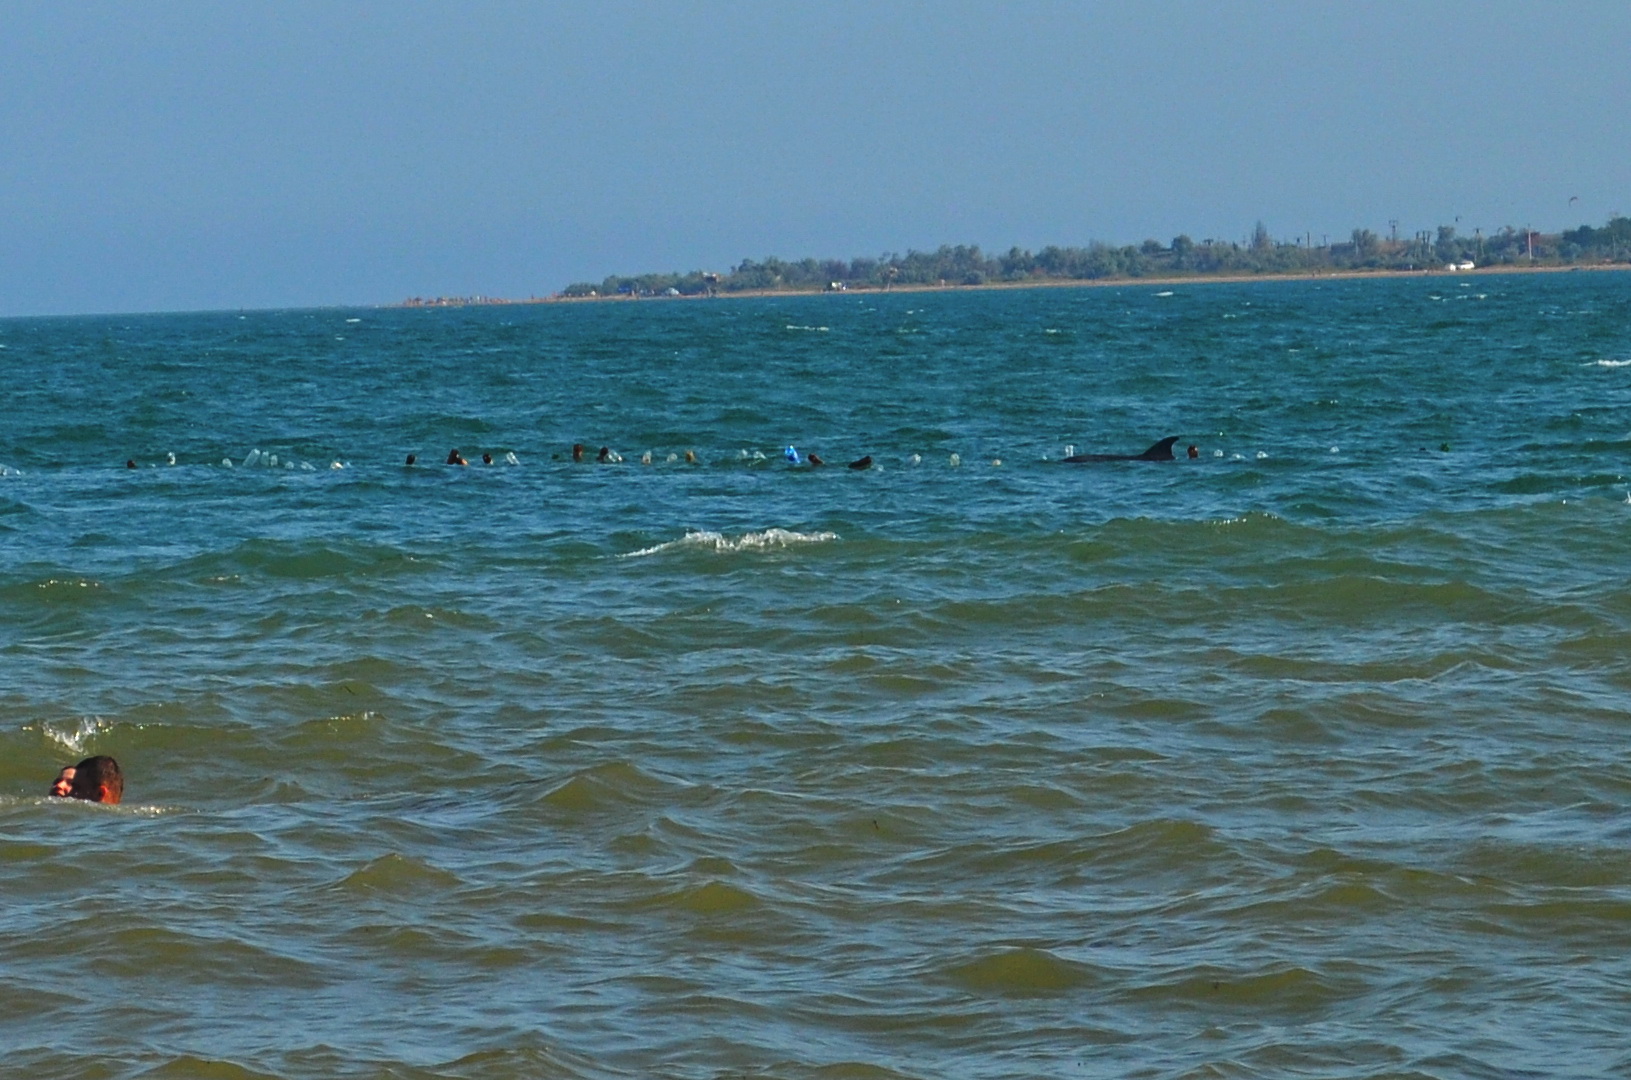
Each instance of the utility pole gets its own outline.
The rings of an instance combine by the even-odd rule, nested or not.
[[[1395,245],[1397,242],[1397,234],[1399,222],[1398,219],[1389,219],[1391,240]]]

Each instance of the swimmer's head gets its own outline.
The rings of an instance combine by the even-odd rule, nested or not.
[[[1189,459],[1197,459],[1200,457],[1198,447],[1194,445],[1190,445],[1187,449],[1187,455]]]
[[[482,460],[485,465],[493,465],[493,459],[490,453],[483,452]]]
[[[572,448],[572,461],[579,462],[583,461],[584,448],[583,444],[579,443],[575,443]]]
[[[415,454],[411,453],[407,455],[405,463],[408,466],[415,466],[417,459]]]
[[[59,772],[49,792],[51,797],[67,797],[71,795],[76,771],[75,766],[65,766]]]
[[[117,804],[122,800],[123,786],[122,771],[114,758],[103,754],[82,760],[74,767],[69,795],[74,798],[106,804]]]

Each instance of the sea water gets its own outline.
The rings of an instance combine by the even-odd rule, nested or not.
[[[1604,1075],[1631,1068],[1631,274],[1577,273],[398,310],[324,310],[6,320],[0,336],[0,1075],[73,1078],[783,1077],[804,1080],[1037,1077],[1482,1077]],[[101,752],[124,764],[127,797],[117,808],[43,797],[58,767]],[[1177,434],[1179,461],[1061,465],[1067,450],[1133,454]]]

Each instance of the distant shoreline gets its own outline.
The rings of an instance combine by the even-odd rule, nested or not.
[[[663,302],[754,298],[943,293],[1040,289],[1105,288],[1136,286],[1178,286],[1196,284],[1234,284],[1260,282],[1302,282],[1369,279],[1440,279],[1559,273],[1631,271],[1631,263],[1604,263],[1561,265],[1496,265],[1464,270],[1431,269],[1411,270],[1395,269],[1311,271],[1280,273],[1229,273],[1083,279],[1045,278],[1016,281],[991,281],[975,284],[902,284],[890,286],[857,285],[839,289],[740,289],[704,294],[669,296],[642,296],[627,294],[580,296],[557,295],[519,299],[487,298],[405,301],[386,307],[411,308],[451,308],[548,304]]]

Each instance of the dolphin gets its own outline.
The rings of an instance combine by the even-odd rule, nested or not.
[[[1162,439],[1151,446],[1141,454],[1079,454],[1064,458],[1062,462],[1076,464],[1094,462],[1117,461],[1170,461],[1175,459],[1172,448],[1179,437],[1173,436]]]

